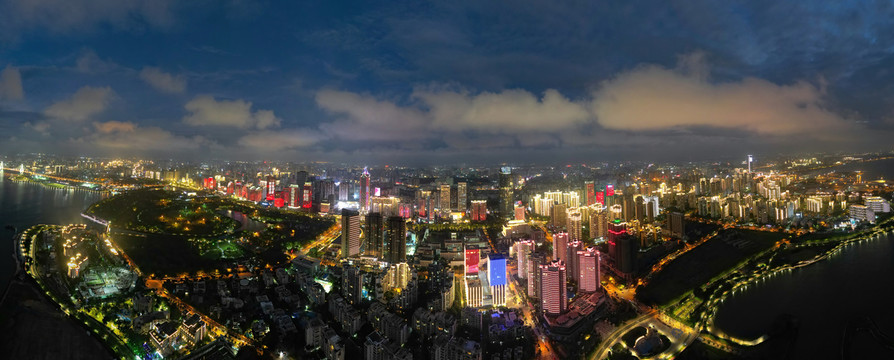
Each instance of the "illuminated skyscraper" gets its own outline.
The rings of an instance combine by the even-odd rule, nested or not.
[[[359,254],[360,246],[360,217],[358,213],[352,210],[347,209],[343,209],[341,218],[342,226],[342,241],[341,245],[342,251],[342,258],[345,258]]]
[[[600,208],[592,210],[590,213],[590,219],[589,223],[590,235],[591,238],[606,238],[607,234],[608,220],[608,213],[605,208]]]
[[[601,285],[600,260],[601,254],[595,247],[590,247],[588,248],[577,252],[578,260],[580,269],[578,273],[578,289],[582,292],[593,292],[598,291]]]
[[[479,270],[480,256],[480,250],[477,245],[466,245],[464,248],[464,266],[465,274],[478,274]]]
[[[519,220],[524,221],[525,219],[525,214],[526,210],[524,206],[518,205],[516,205],[515,210],[515,220]]]
[[[570,241],[576,241],[585,240],[582,237],[582,217],[581,212],[579,208],[570,209],[567,213],[566,226]]]
[[[370,176],[366,167],[364,170],[360,178],[360,196],[359,203],[361,211],[368,211],[369,209],[370,187]]]
[[[487,217],[487,211],[486,200],[472,200],[472,207],[471,212],[472,210],[471,219],[473,221],[485,221]]]
[[[529,239],[517,241],[515,245],[516,247],[515,252],[519,278],[527,278],[528,274],[531,270],[532,260],[531,258],[535,245],[534,241]]]
[[[559,315],[563,313],[567,310],[566,269],[564,262],[560,260],[539,266],[540,274],[540,292],[541,310],[548,315]]]
[[[439,205],[439,209],[442,215],[446,215],[450,213],[451,209],[451,186],[448,184],[441,184],[439,188],[439,199],[440,197]]]
[[[752,173],[752,169],[753,157],[752,155],[748,155],[747,159],[748,165],[748,173]]]
[[[512,216],[513,206],[514,201],[513,196],[513,191],[511,177],[511,167],[502,167],[499,177],[500,195],[500,200],[501,204],[500,209],[501,215],[505,218]]]
[[[560,233],[553,234],[553,260],[561,260],[564,262],[567,258],[567,246],[569,238],[568,233],[564,232]]]
[[[506,267],[506,260],[501,254],[493,253],[488,256],[488,281],[493,301],[493,306],[505,306],[506,302],[507,272]]]
[[[468,197],[467,182],[458,182],[457,185],[457,211],[464,213],[466,212],[468,205]]]
[[[267,201],[271,201],[275,198],[275,194],[276,178],[272,176],[268,176],[266,180],[266,187],[265,196]]]
[[[303,189],[302,196],[302,208],[308,209],[312,207],[312,183],[310,182],[305,182]]]
[[[628,227],[626,223],[619,219],[615,219],[609,223],[607,239],[609,256],[611,256],[613,261],[617,262],[619,257],[619,241],[621,237],[627,235],[626,227]]]
[[[388,261],[392,263],[398,263],[405,262],[407,253],[406,248],[406,222],[401,216],[393,216],[388,218],[387,222],[388,244]]]
[[[364,233],[365,241],[365,251],[366,255],[372,256],[380,259],[384,257],[384,218],[381,213],[371,212],[366,214],[366,225]]]
[[[568,277],[577,283],[578,280],[579,266],[578,251],[585,249],[583,245],[580,241],[570,241],[567,246],[566,255],[567,253],[567,260],[566,265],[568,272]]]
[[[593,205],[596,203],[595,192],[595,183],[592,181],[587,181],[586,180],[585,185],[586,205],[589,206]]]

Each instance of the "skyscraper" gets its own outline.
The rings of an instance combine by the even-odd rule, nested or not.
[[[595,183],[592,181],[587,181],[586,180],[585,185],[586,205],[589,206],[593,205],[596,203],[595,192]]]
[[[567,256],[567,260],[566,265],[569,276],[568,277],[572,280],[576,282],[578,281],[579,266],[578,251],[584,250],[583,244],[579,241],[570,241],[567,246],[566,254]]]
[[[668,230],[672,236],[679,238],[683,237],[685,233],[685,221],[684,214],[680,212],[671,212],[667,214],[667,226]]]
[[[379,258],[384,258],[384,218],[381,213],[371,212],[366,214],[365,243],[365,251],[367,255]]]
[[[598,290],[601,284],[600,262],[601,253],[594,247],[590,247],[583,250],[577,251],[577,255],[580,269],[578,273],[578,289],[582,292],[594,292]]]
[[[491,293],[493,300],[493,306],[504,306],[506,302],[507,272],[506,267],[506,259],[501,254],[495,253],[491,253],[488,257],[488,282],[490,286]]]
[[[467,211],[468,205],[468,197],[467,182],[457,182],[457,211],[464,213]]]
[[[564,262],[559,260],[539,266],[540,274],[541,311],[548,315],[558,315],[563,313],[567,310],[566,269]]]
[[[528,278],[529,267],[533,264],[531,259],[532,253],[535,247],[533,240],[526,239],[517,241],[515,250],[517,266],[518,266],[518,278]]]
[[[512,216],[513,206],[513,191],[511,177],[511,167],[502,167],[499,177],[500,197],[500,209],[501,215],[505,218]]]
[[[487,211],[486,200],[472,200],[471,221],[485,221],[487,217]]]
[[[360,196],[359,203],[361,211],[369,211],[370,185],[370,176],[367,168],[364,168],[362,175],[360,177]]]
[[[466,245],[464,248],[464,274],[478,274],[479,270],[480,256],[480,250],[477,245]]]
[[[567,213],[566,226],[570,241],[576,241],[585,240],[582,237],[582,216],[581,212],[579,208],[575,208],[573,209],[569,209]]]
[[[451,186],[448,184],[441,184],[439,188],[439,197],[440,199],[439,204],[439,208],[442,215],[446,215],[450,213],[451,209]]]
[[[342,226],[342,241],[341,246],[342,250],[342,258],[345,258],[359,254],[360,246],[360,219],[359,214],[355,211],[347,209],[343,209],[341,218]]]
[[[605,238],[607,235],[608,220],[608,216],[607,212],[604,207],[591,211],[590,216],[589,228],[590,230],[590,238],[598,238],[600,237]]]
[[[525,212],[526,210],[524,206],[518,205],[515,208],[515,220],[519,220],[524,221],[525,219]]]
[[[753,157],[752,155],[748,155],[747,157],[748,169],[748,173],[752,173],[752,169]]]
[[[401,216],[393,216],[388,218],[387,222],[388,242],[388,261],[392,263],[400,263],[406,261],[406,222]]]
[[[631,280],[636,270],[636,265],[639,241],[633,235],[626,234],[617,239],[617,248],[618,256],[616,260],[616,266],[619,271],[624,274],[625,278]]]
[[[541,298],[540,289],[541,274],[540,265],[546,263],[545,254],[541,253],[532,253],[530,260],[530,265],[528,265],[527,292],[528,297],[537,298]]]
[[[564,262],[567,258],[567,246],[569,238],[568,233],[564,232],[560,233],[553,234],[553,260],[561,260]]]
[[[619,241],[622,236],[627,235],[626,227],[626,223],[619,219],[615,219],[609,223],[607,239],[609,256],[617,263],[619,256]]]

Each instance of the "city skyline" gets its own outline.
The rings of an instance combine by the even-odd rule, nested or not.
[[[324,161],[410,165],[471,163],[547,162],[559,157],[569,162],[614,160],[707,160],[749,153],[760,155],[792,152],[889,150],[885,138],[891,134],[890,76],[884,69],[892,61],[891,8],[866,4],[697,4],[670,2],[647,6],[632,4],[456,4],[282,4],[251,2],[184,4],[157,2],[32,3],[13,1],[1,4],[0,49],[0,153],[41,152],[199,159]]]

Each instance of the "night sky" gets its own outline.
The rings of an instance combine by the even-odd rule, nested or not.
[[[369,163],[583,162],[619,159],[694,160],[816,151],[891,150],[894,110],[894,8],[888,1],[448,1],[431,3],[415,1],[316,1],[2,0],[0,12],[0,153],[39,152],[94,155],[140,155],[194,159],[267,159]]]

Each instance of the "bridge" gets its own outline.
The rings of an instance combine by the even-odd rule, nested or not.
[[[23,165],[20,165],[19,168],[9,168],[5,166],[5,163],[0,163],[0,171],[12,171],[17,172],[23,175],[27,174],[34,176],[38,176],[55,180],[60,181],[77,182],[81,182],[87,184],[92,184],[92,182],[81,179],[69,178],[60,176],[50,175],[35,172],[27,170],[25,170]]]

